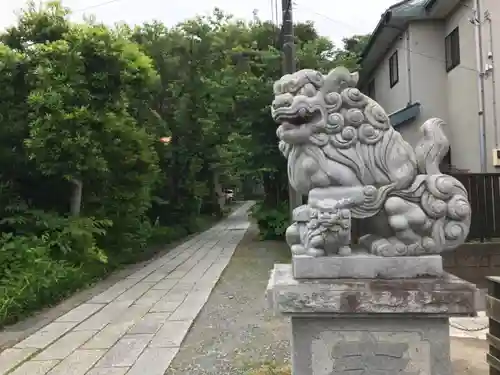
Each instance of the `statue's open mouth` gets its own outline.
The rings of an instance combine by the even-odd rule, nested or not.
[[[283,125],[288,124],[294,126],[300,126],[304,124],[311,123],[315,123],[321,120],[322,114],[320,109],[312,107],[307,107],[303,106],[298,109],[286,108],[281,108],[275,111],[274,116],[275,121]]]

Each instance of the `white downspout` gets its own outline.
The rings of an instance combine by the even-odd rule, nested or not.
[[[485,91],[483,67],[484,67],[482,31],[481,0],[475,0],[475,17],[477,22],[474,22],[476,43],[476,60],[478,75],[478,79],[477,81],[479,93],[479,109],[478,116],[479,120],[480,146],[480,166],[482,174],[487,172],[486,138],[486,129],[485,102]]]
[[[412,68],[411,61],[411,51],[410,34],[410,30],[409,26],[406,32],[406,49],[407,71],[407,83],[408,97],[408,101],[407,106],[409,106],[413,103],[412,92],[412,76],[411,78],[412,71],[411,66]]]
[[[485,22],[488,22],[489,28],[489,43],[488,60],[490,61],[492,68],[490,72],[488,73],[491,77],[492,87],[492,101],[493,106],[492,111],[494,132],[495,146],[497,148],[499,147],[498,128],[497,103],[496,83],[495,70],[494,42],[493,27],[491,15],[489,12],[485,12]]]

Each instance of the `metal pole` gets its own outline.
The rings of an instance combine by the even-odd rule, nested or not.
[[[480,137],[479,142],[480,150],[480,161],[481,173],[487,173],[487,168],[486,139],[486,125],[485,106],[485,102],[484,67],[482,25],[481,3],[480,0],[475,0],[475,13],[476,21],[475,25],[476,49],[478,74],[479,106],[479,132]]]
[[[492,112],[493,118],[493,122],[495,141],[495,146],[497,149],[499,145],[498,130],[497,102],[496,91],[495,63],[493,33],[493,29],[491,15],[488,10],[485,13],[485,21],[487,21],[489,25],[489,45],[488,58],[493,68],[490,73],[492,81],[492,94],[493,108]]]
[[[282,0],[282,10],[283,14],[282,18],[283,38],[283,52],[284,56],[283,63],[283,74],[289,74],[294,73],[296,70],[295,52],[294,33],[292,11],[293,13],[292,4],[292,0]]]
[[[293,12],[292,5],[292,0],[282,0],[282,10],[283,14],[282,19],[283,43],[283,74],[293,74],[296,70],[296,65],[295,50],[293,21],[292,12]],[[292,186],[289,183],[289,199],[290,213],[292,213],[294,209],[302,204],[302,196],[294,190]]]

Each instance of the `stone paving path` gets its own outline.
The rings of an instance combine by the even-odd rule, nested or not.
[[[253,203],[248,201],[227,218],[207,231],[194,237],[126,278],[118,282],[102,293],[82,304],[12,347],[0,353],[0,375],[164,375],[198,313],[202,309],[249,225],[247,212]]]

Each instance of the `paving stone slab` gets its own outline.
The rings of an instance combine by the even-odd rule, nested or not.
[[[131,279],[127,278],[120,281],[115,284],[100,294],[92,298],[88,303],[110,303],[116,298],[139,281],[136,279]]]
[[[132,366],[127,375],[164,375],[178,351],[178,348],[147,348],[138,359],[136,363]]]
[[[76,327],[75,330],[82,330],[86,331],[93,330],[101,330],[117,316],[118,316],[128,309],[133,302],[134,301],[125,301],[121,302],[113,302],[109,304],[94,315]]]
[[[105,304],[97,304],[85,303],[78,306],[56,320],[58,322],[81,322],[97,312],[107,305]]]
[[[211,291],[206,290],[202,291],[193,292],[186,297],[186,298],[169,318],[169,320],[176,321],[191,320],[195,319],[198,314],[208,299]]]
[[[0,353],[0,374],[5,374],[9,370],[15,367],[34,354],[38,350],[35,348],[8,348]]]
[[[155,282],[146,283],[148,282],[139,281],[139,283],[135,285],[116,298],[116,301],[130,301],[128,300],[134,301],[138,299],[150,289],[151,289]]]
[[[70,332],[55,342],[33,358],[33,360],[62,360],[69,356],[73,352],[81,346],[99,331],[74,331]]]
[[[150,289],[142,296],[134,302],[134,305],[137,305],[152,306],[160,300],[168,291],[169,290],[155,289]]]
[[[167,277],[173,270],[168,269],[165,270],[157,270],[150,274],[145,278],[141,281],[148,282],[158,282]]]
[[[49,375],[86,375],[87,373],[98,360],[105,354],[105,350],[77,350],[71,354],[71,355],[61,362],[46,374]]]
[[[125,367],[117,368],[119,367],[115,368],[95,368],[89,371],[86,375],[126,375],[129,369],[129,367]],[[145,375],[147,374],[142,374]]]
[[[154,335],[132,335],[130,336],[125,336],[116,343],[104,356],[97,364],[95,368],[122,367],[128,367],[132,366],[151,340]]]
[[[171,313],[175,311],[179,306],[182,302],[182,300],[174,301],[167,297],[163,298],[159,301],[151,308],[150,312],[169,312]]]
[[[35,333],[19,343],[15,345],[15,348],[32,348],[43,349],[62,336],[73,328],[77,323],[67,322],[53,322]]]
[[[128,332],[129,335],[136,334],[154,334],[159,331],[159,330],[167,320],[172,313],[168,313],[163,312],[161,313],[148,313],[131,328]]]
[[[111,324],[107,326],[102,330],[98,333],[90,340],[82,346],[82,349],[108,349],[115,345],[118,340],[126,334],[126,333],[135,322],[131,321],[126,323],[121,323]]]
[[[26,362],[19,367],[8,375],[45,375],[55,366],[60,362],[52,359],[52,361],[30,361]]]
[[[154,290],[156,289],[161,290],[170,290],[177,284],[178,280],[176,279],[165,279],[156,284],[151,288]]]
[[[157,347],[170,348],[176,348],[180,347],[184,338],[191,327],[192,321],[167,321],[160,330],[154,337],[151,342],[149,346],[159,348]]]

